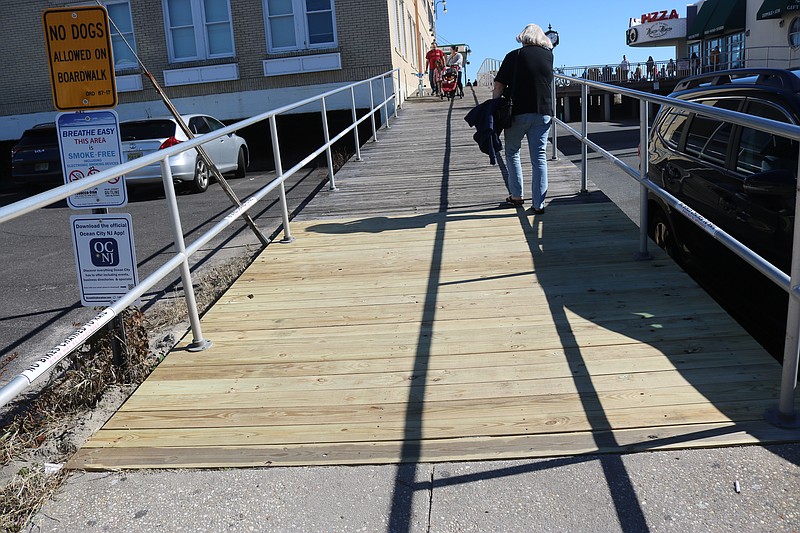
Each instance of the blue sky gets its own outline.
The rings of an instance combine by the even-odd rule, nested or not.
[[[539,24],[546,32],[549,24],[559,33],[560,41],[554,52],[555,66],[570,66],[618,64],[624,53],[632,63],[644,62],[650,54],[657,60],[667,60],[675,54],[675,47],[641,48],[628,47],[625,42],[625,33],[628,27],[629,18],[640,18],[643,13],[675,9],[681,17],[685,17],[687,1],[649,0],[603,2],[584,0],[495,0],[491,2],[472,0],[446,0],[447,13],[443,15],[441,2],[437,4],[437,32],[439,44],[456,43],[467,43],[472,51],[467,76],[473,78],[485,58],[502,59],[507,52],[520,46],[515,40],[516,35],[529,23]]]

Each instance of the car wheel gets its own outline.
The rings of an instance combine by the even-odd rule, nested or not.
[[[240,179],[246,177],[246,158],[244,149],[240,147],[238,154],[236,171],[235,172],[234,177]]]
[[[651,207],[649,214],[648,232],[653,241],[661,248],[666,251],[669,256],[679,262],[682,258],[681,248],[678,244],[670,220],[662,208]]]
[[[208,188],[210,180],[210,171],[204,159],[199,156],[196,161],[194,177],[191,186],[193,192],[200,193],[205,192]]]

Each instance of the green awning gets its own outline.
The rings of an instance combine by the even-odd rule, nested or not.
[[[757,12],[757,20],[776,19],[781,18],[788,13],[800,10],[800,0],[765,0]]]
[[[708,38],[736,31],[742,31],[745,29],[746,15],[746,0],[719,0],[717,5],[703,32],[703,38]]]
[[[696,14],[687,30],[687,40],[698,40],[702,38],[703,31],[715,8],[715,2],[718,0],[707,0]]]
[[[697,40],[745,29],[746,9],[746,0],[706,0],[688,29],[687,40]],[[786,0],[792,3],[796,0]]]

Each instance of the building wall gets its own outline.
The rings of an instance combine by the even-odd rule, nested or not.
[[[748,0],[747,5],[746,54],[746,66],[750,68],[769,67],[790,69],[800,67],[800,48],[792,48],[789,43],[788,35],[792,20],[800,15],[800,13],[795,12],[780,19],[756,20],[758,9],[763,5],[761,1]]]
[[[139,57],[181,112],[204,111],[228,121],[258,114],[357,81],[400,67],[404,93],[409,94],[416,86],[418,62],[411,55],[409,46],[405,54],[398,53],[391,10],[395,0],[335,0],[337,46],[321,50],[308,50],[283,53],[268,53],[262,0],[230,0],[235,57],[191,62],[170,63],[162,0],[132,0],[131,5],[134,33]],[[71,4],[62,0],[0,0],[0,24],[5,28],[16,28],[0,34],[0,49],[10,61],[5,61],[5,75],[0,80],[0,139],[17,139],[27,127],[40,122],[52,121],[56,113],[52,99],[41,14],[47,9]],[[136,68],[117,72],[119,104],[116,109],[121,119],[168,113],[141,69]],[[339,55],[341,69],[265,76],[264,61],[308,58],[320,54]],[[239,74],[237,80],[171,85],[164,80],[166,72],[223,65]],[[403,16],[406,23],[407,40],[414,38],[420,41],[431,32],[424,0],[405,0]],[[338,103],[334,100],[329,108],[349,106],[349,98],[340,98]],[[408,23],[409,17],[418,22],[414,37]],[[140,88],[125,90],[132,83]]]

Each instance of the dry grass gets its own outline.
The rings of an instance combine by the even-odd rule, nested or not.
[[[44,463],[62,464],[75,452],[88,435],[74,429],[104,397],[116,392],[115,405],[121,403],[134,388],[143,381],[188,328],[188,317],[184,301],[176,291],[168,297],[160,299],[146,314],[132,308],[123,313],[125,339],[120,338],[117,330],[104,330],[95,335],[51,373],[50,381],[37,396],[20,402],[4,419],[0,428],[0,531],[19,531],[56,490],[66,477],[61,473],[45,473]],[[195,275],[195,291],[199,310],[210,307],[245,269],[252,258],[249,253]],[[123,344],[123,365],[114,365],[112,343],[116,340]],[[154,347],[147,337],[163,337],[168,340]]]

